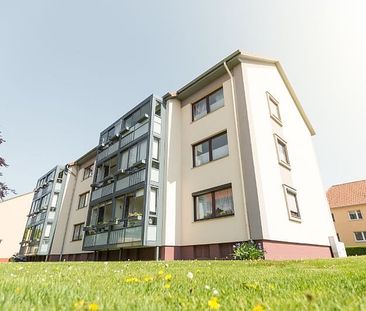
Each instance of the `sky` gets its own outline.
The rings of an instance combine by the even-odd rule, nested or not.
[[[366,178],[365,166],[366,152],[366,100],[363,93],[366,83],[366,1],[275,0],[240,1],[194,0],[176,1],[58,0],[0,0],[0,130],[7,143],[0,144],[0,155],[7,160],[9,167],[1,170],[4,176],[0,178],[20,194],[34,189],[37,179],[57,164],[72,162],[97,145],[100,132],[134,106],[153,93],[159,96],[178,89],[223,58],[239,48],[247,52],[280,60],[299,98],[317,133],[313,140],[325,189],[331,185]]]

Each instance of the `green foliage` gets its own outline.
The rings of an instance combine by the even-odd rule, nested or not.
[[[235,260],[256,260],[263,259],[264,257],[264,251],[257,246],[254,241],[249,241],[251,242],[247,242],[239,243],[235,244],[233,248],[233,256]]]
[[[348,256],[355,256],[366,255],[366,247],[347,247],[346,250]]]
[[[141,262],[104,262],[0,263],[0,311],[14,311],[35,310],[39,311],[94,310],[104,311],[123,310],[135,311],[146,310],[209,310],[208,301],[214,308],[216,303],[220,305],[219,310],[282,310],[366,310],[366,255],[341,259],[292,261],[233,261],[229,260],[207,261]]]

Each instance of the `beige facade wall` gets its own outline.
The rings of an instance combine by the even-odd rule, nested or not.
[[[176,171],[176,181],[168,180],[166,207],[167,211],[175,206],[174,200],[179,200],[177,206],[179,226],[179,238],[174,245],[190,245],[220,243],[247,240],[247,225],[245,213],[245,206],[242,189],[234,115],[231,86],[229,76],[225,75],[185,99],[181,104],[181,109],[172,117],[169,128],[177,133],[170,140],[172,144],[179,145],[179,148],[170,148],[168,155],[168,179],[171,174],[170,167]],[[235,215],[213,219],[194,221],[194,205],[192,193],[223,185],[231,182],[233,194]],[[228,156],[205,164],[198,167],[193,167],[192,145],[215,135],[227,130],[229,152]],[[225,105],[217,110],[196,121],[192,121],[192,103],[223,86]],[[174,100],[168,103],[168,113],[170,108],[175,112],[180,101]],[[168,197],[173,193],[169,190],[173,182],[177,185],[175,189],[176,195],[174,199]],[[174,226],[169,230],[165,231],[166,236],[170,236]],[[172,245],[170,242],[165,245]]]
[[[275,64],[268,64],[246,61],[242,66],[244,75],[246,99],[249,112],[251,140],[255,162],[256,177],[260,187],[259,192],[261,215],[263,231],[263,238],[271,240],[322,245],[329,245],[329,236],[336,236],[323,187],[312,142],[311,134],[297,108],[295,103],[286,86]],[[297,198],[302,222],[290,221],[283,188],[283,183],[297,190]],[[289,170],[279,164],[274,137],[274,132],[287,142],[287,146],[291,169]],[[278,102],[283,126],[278,125],[270,116],[266,92],[270,93]]]
[[[19,252],[20,245],[19,244],[22,239],[25,228],[27,217],[26,217],[29,212],[31,205],[33,196],[33,192],[25,194],[0,202],[0,261],[4,261],[10,258],[14,254]]]
[[[83,180],[84,170],[95,162],[95,156],[81,165],[76,165],[69,168],[74,175],[70,174],[70,180],[65,192],[65,196],[61,210],[59,215],[55,234],[51,252],[51,255],[70,254],[77,254],[84,253],[82,250],[82,240],[73,241],[74,225],[81,224],[81,223],[85,224],[87,218],[88,206],[80,209],[78,207],[80,196],[88,191],[90,195],[90,186],[93,180],[93,176]]]
[[[366,231],[366,204],[364,205],[359,205],[342,207],[332,208],[331,211],[334,216],[334,223],[335,227],[340,239],[340,241],[344,243],[346,247],[366,247],[366,241],[356,241],[355,239],[354,232]],[[352,220],[349,217],[349,212],[358,210],[362,211],[361,212],[364,219]]]

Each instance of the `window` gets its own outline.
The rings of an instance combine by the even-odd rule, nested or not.
[[[271,118],[279,124],[282,125],[282,122],[279,108],[279,104],[277,100],[270,94],[267,91],[267,97],[269,108]]]
[[[358,220],[363,219],[363,218],[362,214],[360,210],[356,210],[354,211],[350,211],[348,212],[349,216],[349,219],[352,220]]]
[[[44,237],[47,238],[50,236],[50,232],[51,230],[52,224],[47,224],[45,230]]]
[[[79,198],[78,209],[79,209],[83,208],[87,206],[89,201],[89,192],[87,192],[85,193],[80,195]]]
[[[83,180],[87,179],[88,178],[93,176],[94,166],[94,164],[93,164],[85,168],[84,169]]]
[[[192,121],[195,121],[203,117],[209,113],[214,111],[224,106],[224,103],[223,88],[221,88],[202,99],[192,105]]]
[[[275,137],[276,146],[278,159],[279,163],[280,164],[290,169],[290,164],[287,147],[287,143],[277,135],[274,135]]]
[[[199,166],[206,163],[210,161],[216,160],[226,156],[229,154],[228,146],[227,133],[225,132],[193,146],[194,160],[193,167]]]
[[[54,194],[52,199],[51,206],[52,207],[56,207],[57,205],[58,198],[58,194],[56,194],[58,193]]]
[[[159,160],[159,139],[155,137],[154,137],[153,141],[152,152],[152,158],[155,160]]]
[[[200,220],[233,215],[234,215],[234,211],[232,191],[231,184],[225,185],[193,194],[194,204],[194,221]]]
[[[98,167],[97,174],[97,182],[99,182],[110,176],[112,176],[117,170],[117,156],[115,156],[110,159],[106,161],[100,166]]]
[[[283,185],[285,193],[285,197],[288,211],[289,215],[289,218],[292,220],[300,220],[301,218],[299,210],[297,198],[297,194],[296,190],[285,185]]]
[[[82,223],[74,225],[74,229],[73,234],[72,241],[75,241],[82,240],[83,232],[83,227],[84,223]]]
[[[145,160],[146,160],[147,146],[147,140],[145,140],[131,147],[123,152],[121,158],[121,169],[125,170],[126,169],[133,166],[138,162]]]
[[[364,232],[354,232],[355,240],[358,242],[365,242],[366,240],[366,231],[362,231]]]

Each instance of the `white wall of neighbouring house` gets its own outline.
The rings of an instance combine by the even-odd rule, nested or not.
[[[260,206],[263,231],[263,238],[272,240],[323,245],[329,245],[328,237],[336,235],[322,183],[312,142],[312,137],[298,109],[275,64],[269,64],[247,61],[242,65],[247,105],[249,113],[251,137],[255,162],[255,169],[258,180],[259,190],[261,199]],[[301,223],[289,219],[283,187],[284,183],[296,189],[301,217]],[[276,130],[287,143],[288,153],[290,161],[291,171],[279,165],[274,137],[273,135]],[[274,123],[270,116],[266,92],[270,93],[278,102],[282,121],[282,127]]]
[[[4,201],[0,203],[0,261],[7,261],[13,254],[18,253],[20,248],[20,244],[24,231],[27,219],[27,214],[29,213],[34,192],[30,192]]]

